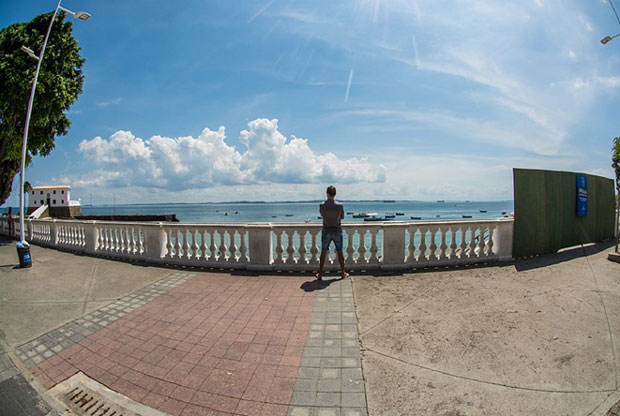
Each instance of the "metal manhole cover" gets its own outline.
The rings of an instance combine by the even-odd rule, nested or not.
[[[56,385],[49,391],[51,395],[59,400],[70,409],[73,414],[81,416],[170,416],[158,410],[154,409],[132,400],[110,389],[85,375],[84,373],[80,372],[70,378]]]

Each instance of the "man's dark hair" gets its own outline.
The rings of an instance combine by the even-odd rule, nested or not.
[[[333,185],[329,185],[331,186],[328,186],[326,191],[327,195],[334,197],[336,194],[336,189]]]

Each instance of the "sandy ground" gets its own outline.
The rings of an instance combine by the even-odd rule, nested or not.
[[[372,276],[354,277],[353,281],[370,415],[575,415],[604,414],[618,397],[618,358],[620,354],[620,264],[607,261],[610,244],[574,248],[555,255],[520,261],[510,265],[426,271],[397,276]]]

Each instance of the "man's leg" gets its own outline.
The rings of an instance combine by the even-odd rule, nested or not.
[[[328,252],[330,251],[328,250],[322,250],[321,252],[319,266],[319,270],[317,274],[316,275],[317,280],[322,280],[323,269],[325,260]]]
[[[342,250],[338,250],[337,253],[338,258],[340,266],[342,279],[343,278],[345,278],[349,277],[349,275],[345,270],[345,263],[343,254]]]

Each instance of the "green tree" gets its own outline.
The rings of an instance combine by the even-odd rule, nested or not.
[[[13,179],[20,171],[22,139],[28,101],[36,67],[36,60],[29,56],[20,49],[23,44],[38,53],[42,46],[52,13],[38,15],[29,23],[16,23],[0,30],[0,205],[10,196]],[[84,76],[81,69],[85,60],[81,55],[77,41],[72,35],[72,25],[70,21],[64,21],[65,13],[61,11],[57,16],[50,35],[39,75],[30,124],[26,160],[28,166],[35,155],[46,156],[55,148],[55,136],[67,135],[70,124],[66,113],[82,91]]]

